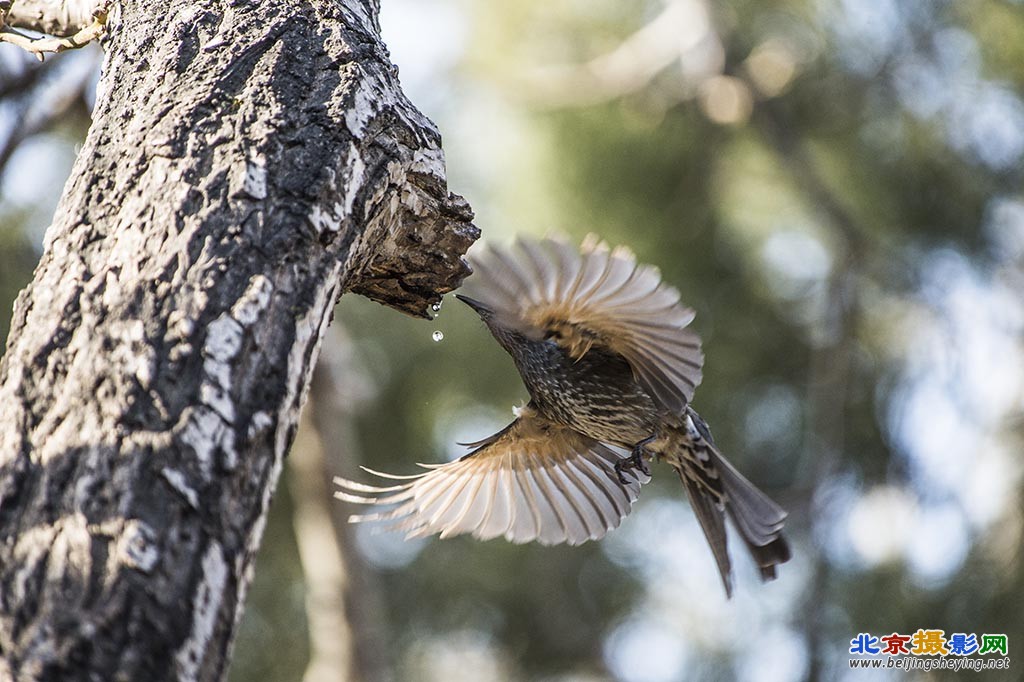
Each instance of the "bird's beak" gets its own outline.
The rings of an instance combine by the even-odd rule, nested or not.
[[[479,301],[464,295],[455,294],[455,297],[470,307],[482,317],[493,312],[491,308],[485,304]]]

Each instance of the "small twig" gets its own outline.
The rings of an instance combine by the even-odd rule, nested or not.
[[[15,29],[6,24],[6,15],[10,8],[10,2],[2,2],[0,6],[0,42],[6,42],[17,46],[35,55],[42,62],[46,52],[57,53],[72,49],[78,49],[101,37],[106,29],[109,7],[109,3],[103,2],[93,13],[91,22],[71,36],[63,37],[54,36],[34,38]]]

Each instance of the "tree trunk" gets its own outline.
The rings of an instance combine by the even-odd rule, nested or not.
[[[419,316],[469,272],[460,257],[478,234],[465,201],[447,192],[438,132],[403,96],[379,34],[376,0],[296,0],[257,3],[228,0],[124,1],[110,14],[106,56],[91,129],[65,190],[33,281],[18,299],[0,379],[0,679],[123,680],[215,680],[223,677],[269,502],[292,437],[333,303],[345,291],[355,291]]]

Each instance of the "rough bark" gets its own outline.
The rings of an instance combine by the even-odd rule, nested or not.
[[[438,132],[403,96],[379,34],[375,0],[299,0],[259,3],[223,0],[127,1],[111,15],[106,57],[91,129],[66,187],[32,283],[18,299],[0,380],[0,678],[82,680],[214,680],[222,678],[267,511],[335,299],[345,291],[356,291],[419,316],[468,273],[461,255],[477,235],[467,204],[447,192]]]

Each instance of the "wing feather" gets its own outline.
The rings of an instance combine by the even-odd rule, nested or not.
[[[400,477],[401,485],[376,486],[337,478],[338,498],[355,504],[390,508],[349,518],[353,521],[381,521],[410,537],[438,534],[443,538],[466,533],[484,540],[502,536],[516,544],[535,540],[543,544],[577,544],[601,537],[620,524],[636,501],[642,481],[629,471],[626,485],[619,481],[613,465],[622,455],[606,446],[564,426],[550,422],[529,408],[522,410],[517,420],[462,459],[432,468],[416,476]]]
[[[564,484],[571,488],[576,488],[587,491],[582,499],[586,503],[581,510],[581,516],[585,518],[585,522],[592,533],[596,533],[602,528],[608,528],[611,524],[614,517],[606,511],[607,500],[603,499],[603,494],[601,489],[592,485],[587,479],[581,477],[579,472],[573,463],[562,470],[562,474],[567,480]]]
[[[504,535],[514,521],[514,508],[510,499],[509,474],[510,470],[499,466],[496,474],[490,477],[490,482],[492,490],[492,504],[488,514],[481,523],[476,533],[476,537],[486,540]]]
[[[637,263],[634,254],[623,248],[609,249],[607,245],[588,238],[578,251],[560,239],[520,240],[511,249],[494,248],[469,258],[476,273],[467,283],[473,296],[489,306],[500,320],[532,338],[556,337],[574,357],[582,357],[596,342],[621,355],[631,365],[636,379],[663,409],[682,415],[702,377],[703,356],[699,336],[686,328],[694,319],[694,311],[681,303],[678,290],[664,283],[657,268]]]
[[[592,468],[585,463],[577,463],[576,467],[582,486],[590,492],[588,498],[598,510],[602,523],[609,527],[613,523],[614,519],[622,515],[622,508],[618,497],[610,490],[601,484],[603,473],[596,475]]]

